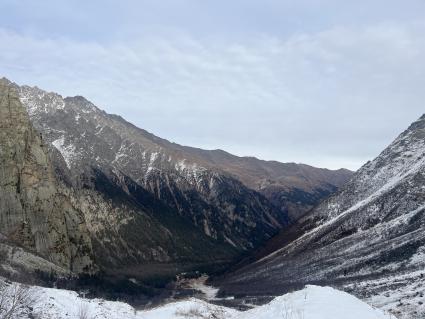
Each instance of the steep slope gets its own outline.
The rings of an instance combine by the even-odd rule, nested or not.
[[[106,174],[98,169],[93,169],[90,181],[85,181],[81,189],[76,189],[76,201],[82,203],[81,209],[86,217],[88,228],[91,234],[97,261],[104,271],[115,274],[130,275],[134,278],[143,278],[152,276],[169,275],[189,270],[195,267],[212,266],[230,262],[236,255],[238,251],[223,241],[217,241],[207,236],[183,216],[177,215],[174,210],[160,201],[128,177],[117,172],[110,172]]]
[[[134,126],[117,116],[107,114],[82,97],[64,98],[54,93],[49,93],[34,87],[23,86],[18,88],[22,102],[27,108],[34,125],[43,133],[47,140],[57,150],[54,163],[58,174],[72,185],[80,187],[85,181],[93,178],[93,166],[108,177],[112,171],[126,176],[184,217],[190,219],[194,225],[208,236],[219,241],[224,241],[238,250],[248,250],[257,246],[278,232],[288,221],[288,213],[296,219],[299,215],[295,211],[303,213],[325,196],[331,193],[349,177],[350,171],[329,171],[302,165],[260,161],[256,159],[240,158],[221,151],[205,151],[168,142]],[[122,185],[124,191],[127,185]]]
[[[55,164],[55,172],[48,156],[48,141],[32,127],[27,111],[20,102],[15,86],[5,80],[1,80],[0,135],[1,184],[0,195],[0,272],[14,273],[21,268],[27,271],[39,270],[48,272],[52,270],[58,274],[75,273],[93,273],[99,270],[119,276],[123,275],[141,279],[151,276],[170,275],[197,267],[212,267],[231,261],[238,251],[229,244],[211,239],[193,225],[191,221],[176,214],[174,210],[160,201],[125,175],[116,170],[101,171],[95,167],[85,167],[87,173],[78,182],[78,187],[74,187],[71,174],[61,154],[55,148],[49,147]],[[57,181],[56,176],[62,177]]]
[[[119,172],[144,188],[183,217],[190,219],[195,226],[203,230],[205,234],[219,241],[224,241],[238,249],[250,249],[271,236],[286,223],[287,216],[272,205],[262,196],[246,187],[235,179],[201,163],[187,160],[176,145],[155,137],[115,116],[108,115],[83,98],[79,97],[62,99],[60,96],[24,86],[21,90],[21,99],[28,108],[31,118],[35,124],[44,134],[46,138],[62,155],[66,165],[56,165],[64,176],[74,185],[81,186],[85,180],[93,178],[93,167],[107,176],[112,172]],[[125,190],[127,186],[124,181],[121,187]]]
[[[84,221],[84,216],[75,208],[66,192],[55,180],[53,170],[47,155],[47,149],[40,135],[32,126],[26,111],[20,102],[17,92],[6,81],[0,80],[0,232],[4,257],[8,260],[13,258],[8,252],[6,241],[17,244],[67,270],[77,272],[93,272],[92,247]],[[2,260],[2,266],[6,265],[6,260]]]
[[[292,235],[296,238],[274,253],[228,276],[222,282],[224,291],[228,293],[269,294],[279,293],[300,285],[317,282],[332,284],[354,293],[380,306],[386,307],[404,318],[424,318],[425,312],[417,298],[425,293],[425,186],[425,115],[418,119],[375,159],[362,167],[354,176],[349,183],[336,194],[323,202],[292,228]]]
[[[79,97],[63,99],[55,94],[49,94],[37,89],[22,87],[21,99],[28,108],[31,119],[63,157],[66,165],[56,165],[61,175],[72,184],[80,188],[86,179],[93,179],[93,168],[107,176],[114,172],[126,176],[174,210],[180,215],[191,220],[194,225],[203,230],[205,234],[219,241],[225,241],[237,249],[248,250],[271,236],[287,222],[287,216],[272,205],[261,195],[251,190],[235,179],[211,167],[184,158],[177,146],[153,136],[116,116],[108,115],[83,98]],[[125,190],[128,186],[124,179],[121,187]]]

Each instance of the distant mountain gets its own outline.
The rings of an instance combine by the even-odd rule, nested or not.
[[[118,116],[107,114],[82,97],[64,98],[54,93],[48,93],[37,88],[24,86],[19,88],[21,98],[36,126],[60,149],[62,141],[60,137],[64,137],[64,146],[61,150],[66,160],[74,165],[78,160],[80,168],[94,162],[120,167],[137,181],[143,184],[153,192],[159,194],[151,180],[159,172],[172,172],[177,176],[181,175],[192,185],[195,178],[206,172],[230,176],[240,181],[247,187],[261,193],[270,200],[283,212],[289,211],[295,218],[315,205],[345,183],[351,176],[353,172],[343,169],[335,171],[317,168],[301,164],[264,161],[249,157],[238,157],[220,150],[209,151],[171,143],[134,126]],[[90,150],[84,149],[85,143],[84,137],[90,144],[92,140],[101,143]],[[83,136],[75,135],[77,129]],[[75,145],[77,152],[71,152]],[[58,131],[63,131],[62,136]]]
[[[292,220],[296,220],[326,197],[335,192],[338,188],[346,183],[354,173],[346,169],[332,170],[318,168],[303,164],[287,163],[283,163],[275,161],[265,161],[252,157],[238,157],[221,150],[209,151],[190,148],[184,148],[188,151],[200,157],[212,165],[230,174],[242,182],[246,186],[259,192],[269,199],[272,203],[278,207],[283,211],[287,211]]]
[[[104,271],[132,275],[165,273],[170,274],[195,268],[208,267],[229,263],[242,254],[259,246],[301,215],[347,180],[352,173],[345,170],[333,171],[315,168],[305,165],[261,161],[257,159],[237,157],[220,150],[208,151],[182,146],[157,137],[135,126],[118,116],[107,114],[81,96],[64,98],[55,93],[49,93],[36,87],[20,86],[3,79],[18,92],[20,100],[27,110],[32,123],[39,132],[48,148],[55,175],[59,182],[67,191],[72,203],[83,216],[91,240],[95,263]]]
[[[283,231],[280,241],[285,243],[280,249],[250,265],[246,266],[219,280],[225,293],[244,295],[269,295],[277,294],[308,283],[322,283],[334,285],[359,296],[378,306],[390,309],[401,318],[425,318],[425,310],[422,299],[425,292],[425,115],[414,123],[374,160],[365,164],[342,189],[319,205],[311,212],[286,231],[287,239]]]

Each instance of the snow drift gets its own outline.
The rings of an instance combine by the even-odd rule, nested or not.
[[[205,301],[193,298],[181,301],[173,302],[148,310],[137,310],[125,303],[93,299],[80,298],[76,292],[56,289],[36,287],[30,288],[37,298],[36,303],[29,309],[26,315],[21,314],[18,318],[69,319],[78,319],[82,318],[125,319],[175,319],[194,318],[205,319],[209,318],[222,319],[339,319],[385,319],[396,318],[388,313],[373,307],[347,293],[328,287],[322,287],[309,285],[302,290],[287,294],[276,298],[269,303],[243,312],[233,309],[212,304]]]

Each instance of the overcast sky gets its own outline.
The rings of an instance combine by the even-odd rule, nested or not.
[[[425,112],[425,0],[362,0],[352,1],[330,0],[291,1],[277,0],[158,0],[147,1],[69,0],[0,0],[0,74],[20,84],[34,85],[66,96],[83,95],[104,110],[121,115],[138,126],[177,143],[210,149],[220,148],[238,155],[248,155],[287,162],[301,162],[321,167],[355,169],[374,157],[413,121]]]

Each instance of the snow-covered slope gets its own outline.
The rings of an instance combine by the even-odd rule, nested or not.
[[[273,318],[294,319],[342,319],[389,319],[390,315],[363,302],[351,295],[334,289],[329,287],[322,287],[309,285],[302,290],[287,294],[276,298],[268,304],[255,308],[240,315],[237,319],[269,319]]]
[[[396,318],[381,310],[372,307],[353,296],[329,287],[308,286],[301,290],[287,294],[276,298],[266,305],[255,307],[247,311],[241,311],[213,304],[194,298],[170,303],[148,310],[137,310],[125,303],[108,301],[97,299],[90,300],[79,297],[76,292],[36,287],[32,289],[32,294],[37,296],[36,301],[32,306],[33,310],[26,310],[28,315],[32,313],[32,318],[55,319],[82,319],[81,314],[85,314],[87,318],[118,319],[182,319],[186,318],[201,319],[303,319],[385,319]],[[22,319],[31,317],[22,315]]]
[[[192,299],[185,301],[171,303],[153,310],[141,312],[142,318],[153,319],[213,318],[222,319],[342,319],[390,319],[390,314],[378,309],[372,307],[353,296],[329,287],[323,287],[310,285],[301,290],[287,294],[276,298],[269,303],[262,306],[255,307],[247,311],[238,311],[231,309],[210,304],[200,300]]]
[[[228,293],[259,294],[280,294],[290,287],[311,283],[322,283],[334,285],[386,308],[406,318],[425,318],[425,308],[422,301],[425,290],[425,115],[415,122],[375,159],[362,167],[345,187],[318,206],[292,229],[292,235],[296,234],[295,240],[289,240],[282,248],[271,254],[229,276],[224,280],[223,287]]]

